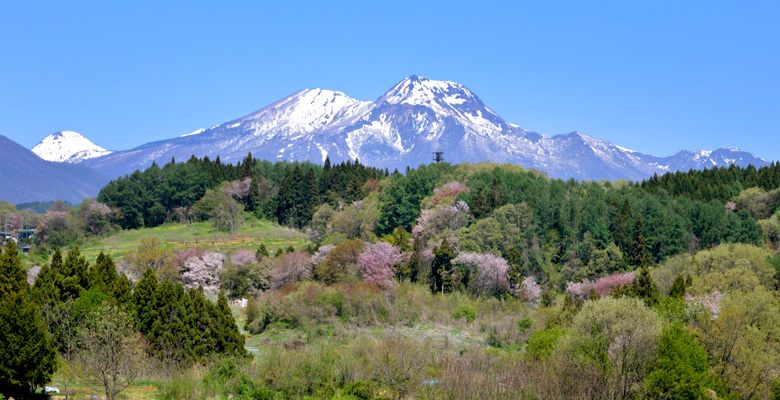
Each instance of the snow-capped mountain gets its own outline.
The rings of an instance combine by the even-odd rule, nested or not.
[[[28,149],[16,143],[4,136],[0,135],[0,199],[14,203],[55,200],[60,199],[77,204],[84,198],[96,196],[101,188],[111,180],[84,165],[45,161]]]
[[[87,159],[99,157],[112,153],[112,152],[98,146],[77,132],[69,131],[61,131],[45,137],[35,146],[31,150],[41,158],[48,161],[61,162],[77,163]]]
[[[83,162],[109,176],[117,176],[148,167],[154,161],[163,164],[175,157],[180,160],[207,155],[213,159],[219,156],[224,163],[242,160],[250,150],[255,158],[271,160],[308,160],[321,163],[327,156],[334,162],[358,158],[362,163],[391,169],[431,162],[432,152],[442,151],[446,160],[452,162],[477,162],[482,161],[509,162],[544,171],[552,177],[584,179],[644,179],[656,173],[724,165],[731,163],[745,166],[749,163],[758,166],[768,164],[765,160],[737,149],[719,149],[715,151],[682,151],[670,157],[658,157],[637,152],[576,132],[562,135],[548,136],[525,130],[504,120],[489,108],[469,89],[455,82],[432,80],[414,75],[401,81],[373,102],[355,100],[340,92],[319,89],[303,90],[239,119],[166,140],[146,144],[131,150],[117,152]]]

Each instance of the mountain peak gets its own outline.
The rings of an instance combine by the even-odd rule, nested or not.
[[[40,141],[36,146],[32,148],[32,152],[41,158],[48,161],[74,163],[86,159],[104,156],[112,152],[96,145],[78,132],[63,130],[47,136]]]
[[[476,96],[466,87],[451,81],[434,80],[415,75],[412,75],[395,85],[386,93],[377,100],[377,103],[401,104],[431,106],[438,105],[445,108],[478,102],[481,104]]]

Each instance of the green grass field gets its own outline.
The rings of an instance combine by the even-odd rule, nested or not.
[[[305,247],[308,243],[306,236],[299,232],[267,221],[251,220],[239,231],[232,233],[217,231],[209,222],[203,222],[188,224],[166,224],[158,227],[121,231],[110,235],[94,238],[88,238],[80,247],[81,251],[86,257],[88,261],[94,262],[100,250],[111,256],[116,260],[120,260],[127,251],[136,248],[142,239],[156,237],[160,240],[165,248],[175,251],[179,251],[191,247],[204,247],[225,253],[239,249],[256,249],[263,242],[270,254],[281,248],[285,248],[291,245],[297,249]]]

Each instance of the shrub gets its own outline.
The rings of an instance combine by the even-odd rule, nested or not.
[[[461,304],[453,309],[452,314],[452,318],[457,319],[461,319],[461,318],[465,319],[468,323],[472,323],[476,319],[477,315],[477,310],[473,306],[465,304]]]
[[[530,318],[526,317],[517,322],[518,329],[522,332],[525,332],[533,327],[533,322]]]
[[[526,353],[532,360],[546,360],[552,355],[560,338],[566,334],[566,331],[559,327],[558,326],[536,331],[531,334],[527,342],[526,349]]]

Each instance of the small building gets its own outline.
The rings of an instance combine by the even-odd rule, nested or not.
[[[35,230],[33,229],[22,229],[15,232],[18,234],[18,239],[34,239],[35,237]]]
[[[245,298],[241,298],[237,299],[234,299],[230,300],[230,305],[233,306],[237,306],[243,308],[247,307],[248,300]]]

